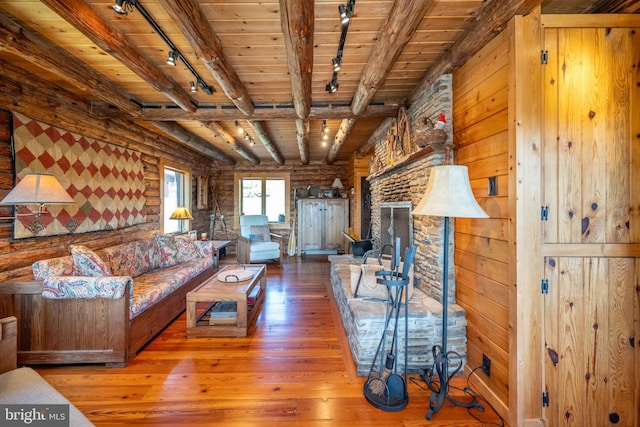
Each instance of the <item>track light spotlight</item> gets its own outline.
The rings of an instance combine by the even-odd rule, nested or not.
[[[209,95],[212,95],[217,90],[212,86],[206,85],[202,80],[200,83],[201,89],[202,87],[203,92]]]
[[[167,63],[169,65],[174,66],[176,65],[176,61],[177,55],[176,51],[172,50],[170,50],[168,54]]]
[[[329,92],[330,93],[334,93],[338,90],[339,86],[337,79],[337,72],[334,71],[332,76],[332,80],[326,85],[325,90]]]
[[[196,85],[192,80],[190,83],[190,92],[192,93],[196,93],[198,90]]]
[[[115,0],[115,4],[112,7],[115,12],[122,15],[128,15],[126,14],[134,9],[132,9],[135,2],[135,0]]]
[[[341,22],[343,25],[348,23],[350,19],[350,15],[348,12],[347,7],[343,4],[338,5],[340,16]]]
[[[233,122],[236,127],[239,135],[244,135],[244,130],[241,126],[237,120]]]
[[[341,68],[341,58],[337,57],[335,57],[332,59],[333,69],[335,71],[339,71]]]
[[[250,140],[250,136],[247,134],[245,134],[244,137],[245,140],[248,141]]]

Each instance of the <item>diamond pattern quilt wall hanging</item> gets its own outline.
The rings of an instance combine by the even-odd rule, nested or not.
[[[75,201],[76,205],[48,205],[49,215],[18,217],[14,223],[14,239],[118,229],[146,222],[144,173],[141,153],[135,151],[82,136],[29,118],[13,112],[13,132],[16,172],[18,181],[28,173],[49,173],[54,175]],[[28,212],[27,207],[15,206],[18,213]]]

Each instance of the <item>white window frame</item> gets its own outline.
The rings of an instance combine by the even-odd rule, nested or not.
[[[234,173],[234,225],[237,230],[240,227],[239,220],[240,215],[242,214],[241,209],[242,202],[241,197],[241,183],[242,179],[260,179],[264,181],[266,179],[283,179],[285,182],[285,203],[284,210],[285,219],[283,223],[269,223],[270,229],[282,229],[289,228],[290,214],[290,177],[289,173],[250,173]]]
[[[165,212],[165,205],[164,191],[165,185],[165,170],[169,169],[184,175],[182,192],[183,196],[183,205],[187,207],[193,214],[192,203],[192,169],[189,167],[176,162],[173,162],[164,160],[160,162],[160,216],[159,220],[161,233],[165,233],[165,215],[169,215],[173,212]],[[182,223],[182,229],[174,233],[179,234],[190,231],[191,227],[191,221],[185,219]],[[169,220],[173,222],[177,220]]]

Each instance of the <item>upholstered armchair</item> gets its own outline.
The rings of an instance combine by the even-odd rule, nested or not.
[[[240,217],[240,233],[237,244],[237,257],[238,263],[245,264],[264,262],[270,260],[276,260],[280,265],[282,262],[282,256],[283,248],[281,235],[276,234],[269,232],[268,219],[266,215],[244,215]]]

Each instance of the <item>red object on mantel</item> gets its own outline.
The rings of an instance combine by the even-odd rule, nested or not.
[[[445,114],[441,113],[442,114],[439,114],[436,125],[435,124],[434,129],[443,129],[446,123]]]

